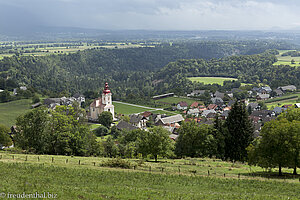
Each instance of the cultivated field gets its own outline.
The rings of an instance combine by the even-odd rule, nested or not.
[[[21,99],[23,100],[19,100],[6,103],[0,103],[0,124],[3,124],[9,127],[15,124],[15,121],[18,116],[25,113],[26,112],[30,109],[31,101],[31,99]]]
[[[279,97],[265,101],[266,104],[268,108],[279,106],[280,108],[283,105],[285,105],[299,103],[300,95],[300,93],[295,93],[297,94],[290,94]]]
[[[38,192],[39,193],[48,192],[52,194],[57,194],[57,199],[273,199],[300,199],[300,187],[299,176],[286,175],[279,177],[273,173],[264,173],[262,169],[258,167],[253,167],[240,163],[231,163],[218,160],[208,159],[192,159],[162,160],[158,163],[150,162],[142,162],[132,159],[127,161],[133,165],[128,169],[122,169],[116,168],[102,167],[99,165],[109,158],[56,156],[40,155],[10,154],[0,152],[0,164],[1,184],[0,193],[9,193],[16,194],[25,192],[27,194]],[[284,169],[285,172],[291,173],[292,170]]]
[[[274,65],[289,65],[293,67],[300,66],[300,57],[283,56],[280,56],[284,53],[290,51],[294,51],[292,50],[280,50],[279,53],[280,51],[279,55],[276,55],[276,56],[278,60],[278,61],[273,64]],[[291,60],[293,59],[295,60],[295,64],[291,64]]]
[[[205,84],[212,84],[217,83],[215,84],[223,85],[223,82],[226,81],[231,80],[229,81],[235,80],[239,80],[235,78],[219,77],[189,77],[188,79],[192,81],[193,82],[201,82]]]
[[[156,47],[153,45],[147,45],[143,43],[134,44],[130,43],[105,43],[101,44],[97,43],[86,43],[82,42],[78,43],[67,43],[63,42],[61,43],[54,43],[22,44],[14,43],[13,45],[11,44],[0,44],[0,47],[10,47],[10,48],[1,52],[0,53],[0,59],[3,59],[3,57],[7,57],[15,55],[15,52],[18,51],[21,55],[28,56],[42,56],[55,54],[74,53],[78,51],[87,50],[85,49],[104,48],[112,49],[115,48],[131,48],[146,47],[144,46],[151,47]]]

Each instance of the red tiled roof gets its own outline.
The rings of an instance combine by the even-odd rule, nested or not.
[[[206,108],[209,110],[213,110],[217,108],[218,106],[215,104],[211,104]]]
[[[195,102],[191,104],[191,107],[198,107],[199,103],[197,102]]]

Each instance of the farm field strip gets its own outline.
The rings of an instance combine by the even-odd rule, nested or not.
[[[189,77],[188,79],[192,81],[193,82],[201,82],[205,84],[213,84],[215,83],[223,86],[223,81],[230,81],[235,80],[235,81],[239,80],[235,78],[221,77]]]

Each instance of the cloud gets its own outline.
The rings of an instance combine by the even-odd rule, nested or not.
[[[7,6],[17,8],[18,12],[10,12],[10,15],[19,17],[34,16],[37,20],[33,20],[40,25],[65,26],[105,29],[148,29],[171,30],[231,29],[241,30],[248,29],[268,29],[275,26],[285,28],[292,28],[298,25],[300,3],[295,0],[288,0],[284,1],[276,0],[187,0],[104,0],[23,0],[0,0],[0,6]]]

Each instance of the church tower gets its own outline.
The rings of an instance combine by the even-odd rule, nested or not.
[[[104,111],[108,111],[112,113],[113,119],[115,119],[114,116],[114,105],[112,103],[112,94],[110,90],[109,89],[108,83],[106,81],[105,86],[105,87],[102,93],[102,103],[104,106],[103,112]]]

